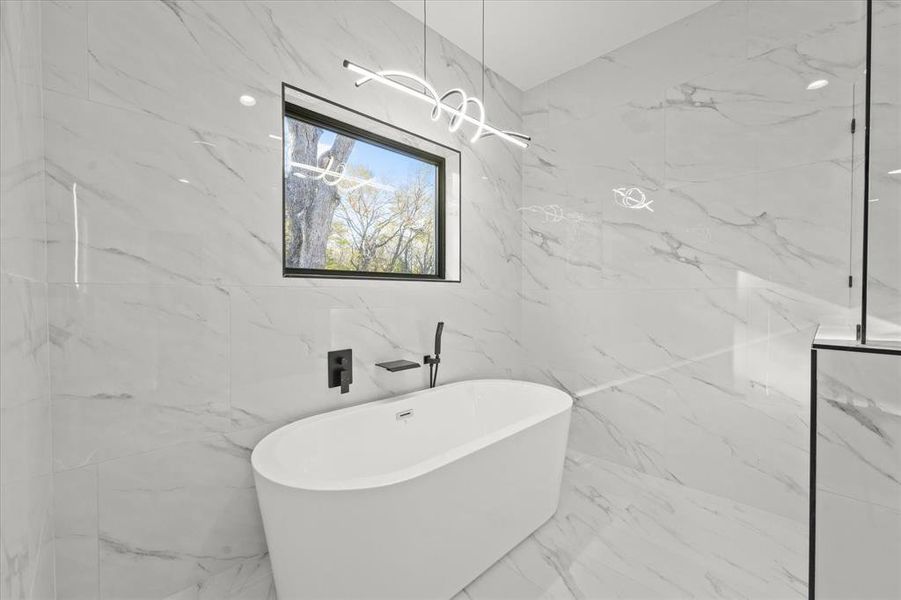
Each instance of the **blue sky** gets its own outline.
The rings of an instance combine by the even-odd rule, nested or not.
[[[422,167],[423,162],[415,158],[400,154],[366,142],[361,140],[357,140],[348,160],[348,165],[364,165],[371,170],[376,181],[395,186],[401,184]],[[336,136],[334,132],[325,129],[319,141],[319,154],[330,148]]]

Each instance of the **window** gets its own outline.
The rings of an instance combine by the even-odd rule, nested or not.
[[[283,122],[284,175],[284,276],[459,280],[459,258],[450,278],[446,267],[448,152],[433,153],[422,147],[434,143],[404,131],[390,138],[392,126],[373,120],[378,127],[368,127],[367,117],[314,96],[320,107],[328,105],[333,114],[323,114],[286,100]],[[454,256],[459,256],[459,196],[454,204],[457,218]],[[459,188],[459,153],[455,155],[457,165],[452,167],[455,183],[452,187]],[[332,115],[341,111],[351,114],[353,123],[338,119]],[[296,96],[306,94],[290,87],[289,92]],[[417,146],[403,142],[417,140]]]

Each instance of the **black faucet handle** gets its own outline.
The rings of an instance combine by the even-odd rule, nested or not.
[[[341,393],[347,393],[351,384],[353,383],[353,361],[351,349],[329,351],[327,356],[328,388],[341,387]]]

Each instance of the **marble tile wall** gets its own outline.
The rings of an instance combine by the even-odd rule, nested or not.
[[[806,366],[810,342],[818,322],[854,323],[859,288],[848,288],[848,276],[857,273],[850,217],[863,136],[851,136],[850,121],[860,110],[865,52],[865,2],[851,0],[831,2],[722,2],[526,92],[523,101],[524,126],[536,139],[523,168],[523,339],[529,376],[565,387],[577,397],[570,443],[573,450],[731,499],[804,524],[807,519],[809,375]],[[647,203],[632,209],[615,202],[614,188],[641,188]],[[815,79],[829,79],[829,85],[816,91],[805,89]]]
[[[48,322],[45,254],[43,141],[41,75],[41,13],[38,3],[18,1],[0,2],[0,129],[0,258],[0,436],[0,599],[26,598],[44,599],[55,598],[51,458],[51,410],[48,365]]]
[[[422,24],[388,2],[203,2],[193,3],[60,1],[43,3],[44,92],[50,343],[53,397],[53,464],[56,487],[56,563],[61,598],[225,597],[225,590],[252,585],[267,555],[248,461],[253,444],[274,427],[303,416],[427,386],[424,370],[392,374],[375,368],[373,363],[396,358],[419,358],[431,349],[436,321],[446,321],[440,380],[520,375],[520,242],[521,152],[491,139],[474,146],[429,121],[428,112],[382,90],[357,90],[341,63],[345,57],[368,66],[422,70]],[[281,151],[279,139],[281,85],[283,81],[463,149],[463,283],[455,284],[282,279],[281,274]],[[434,34],[429,34],[428,77],[438,87],[480,88],[479,62]],[[486,84],[487,107],[491,122],[519,130],[521,92],[489,72]],[[325,387],[325,352],[346,347],[354,348],[355,382],[347,396]],[[258,104],[246,108],[237,101],[241,94],[254,95]]]
[[[891,598],[901,596],[901,578],[896,567],[901,560],[901,425],[901,353],[880,354],[835,350],[817,350],[817,479],[816,590],[818,598]]]

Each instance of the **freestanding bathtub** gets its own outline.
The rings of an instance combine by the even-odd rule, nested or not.
[[[543,385],[509,380],[476,380],[452,384],[306,418],[280,428],[261,440],[252,453],[252,465],[279,599],[449,599],[552,516],[557,507],[572,401],[566,393]]]

